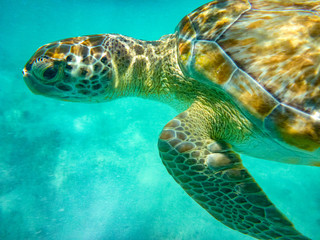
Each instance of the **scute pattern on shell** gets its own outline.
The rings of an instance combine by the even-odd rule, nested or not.
[[[251,6],[252,4],[252,9],[265,10],[273,10],[271,11],[280,10],[304,10],[302,11],[309,10],[315,10],[319,8],[319,1],[317,0],[266,0],[267,1],[259,0],[250,0]]]
[[[188,15],[188,17],[192,23],[193,27],[197,33],[197,39],[215,40],[234,22],[241,16],[241,14],[250,9],[250,4],[245,0],[232,1],[228,0],[220,0],[218,1],[214,1],[199,8],[192,13]]]
[[[260,0],[239,1],[231,0],[217,0],[203,6],[186,16],[177,27],[178,51],[179,63],[183,71],[188,75],[200,81],[208,82],[220,87],[230,94],[239,105],[257,125],[273,136],[289,145],[308,151],[314,151],[320,148],[320,22],[319,11],[320,1],[287,0],[289,1],[271,0],[264,1]]]
[[[320,17],[311,12],[284,11],[278,12],[251,11],[246,13],[234,24],[224,34],[217,42],[236,63],[241,68],[245,71],[257,81],[268,91],[281,102],[310,114],[315,114],[320,112]]]

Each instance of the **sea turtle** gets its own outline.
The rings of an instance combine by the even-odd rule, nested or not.
[[[163,36],[159,41],[144,41],[117,34],[103,34],[70,38],[43,45],[28,61],[23,71],[25,82],[34,93],[72,102],[96,102],[109,101],[118,97],[133,96],[152,99],[167,103],[181,112],[165,126],[160,135],[158,145],[161,158],[168,171],[190,196],[214,217],[229,227],[259,239],[309,239],[296,230],[293,225],[272,203],[241,162],[239,153],[280,162],[316,166],[320,165],[320,21],[319,13],[320,1],[286,0],[217,0],[206,4],[184,17],[178,25],[174,34]]]

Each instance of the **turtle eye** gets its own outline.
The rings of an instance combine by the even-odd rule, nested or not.
[[[51,83],[57,80],[58,76],[59,78],[59,73],[61,73],[60,68],[60,64],[58,61],[54,61],[45,57],[41,57],[34,61],[33,63],[32,70],[34,75],[40,79],[38,80],[42,80],[46,83]]]
[[[57,69],[53,67],[49,67],[48,69],[44,71],[43,76],[45,79],[50,80],[52,79],[57,75],[58,71]]]

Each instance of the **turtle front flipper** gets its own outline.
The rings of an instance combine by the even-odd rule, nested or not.
[[[162,160],[168,171],[173,177],[193,199],[209,212],[215,218],[231,228],[259,239],[277,239],[296,240],[309,239],[296,230],[293,225],[275,206],[269,199],[253,178],[242,164],[239,155],[232,151],[230,145],[223,141],[215,141],[202,129],[197,128],[199,121],[196,117],[200,114],[190,108],[188,110],[180,114],[172,120],[166,125],[161,133],[158,146]]]

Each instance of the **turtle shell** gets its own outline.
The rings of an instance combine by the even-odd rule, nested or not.
[[[320,19],[318,10],[320,5],[320,1],[288,0],[217,0],[202,6],[183,18],[177,27],[178,54],[179,64],[184,73],[200,81],[212,84],[225,90],[248,116],[254,122],[271,136],[286,144],[299,149],[311,152],[320,151]]]

